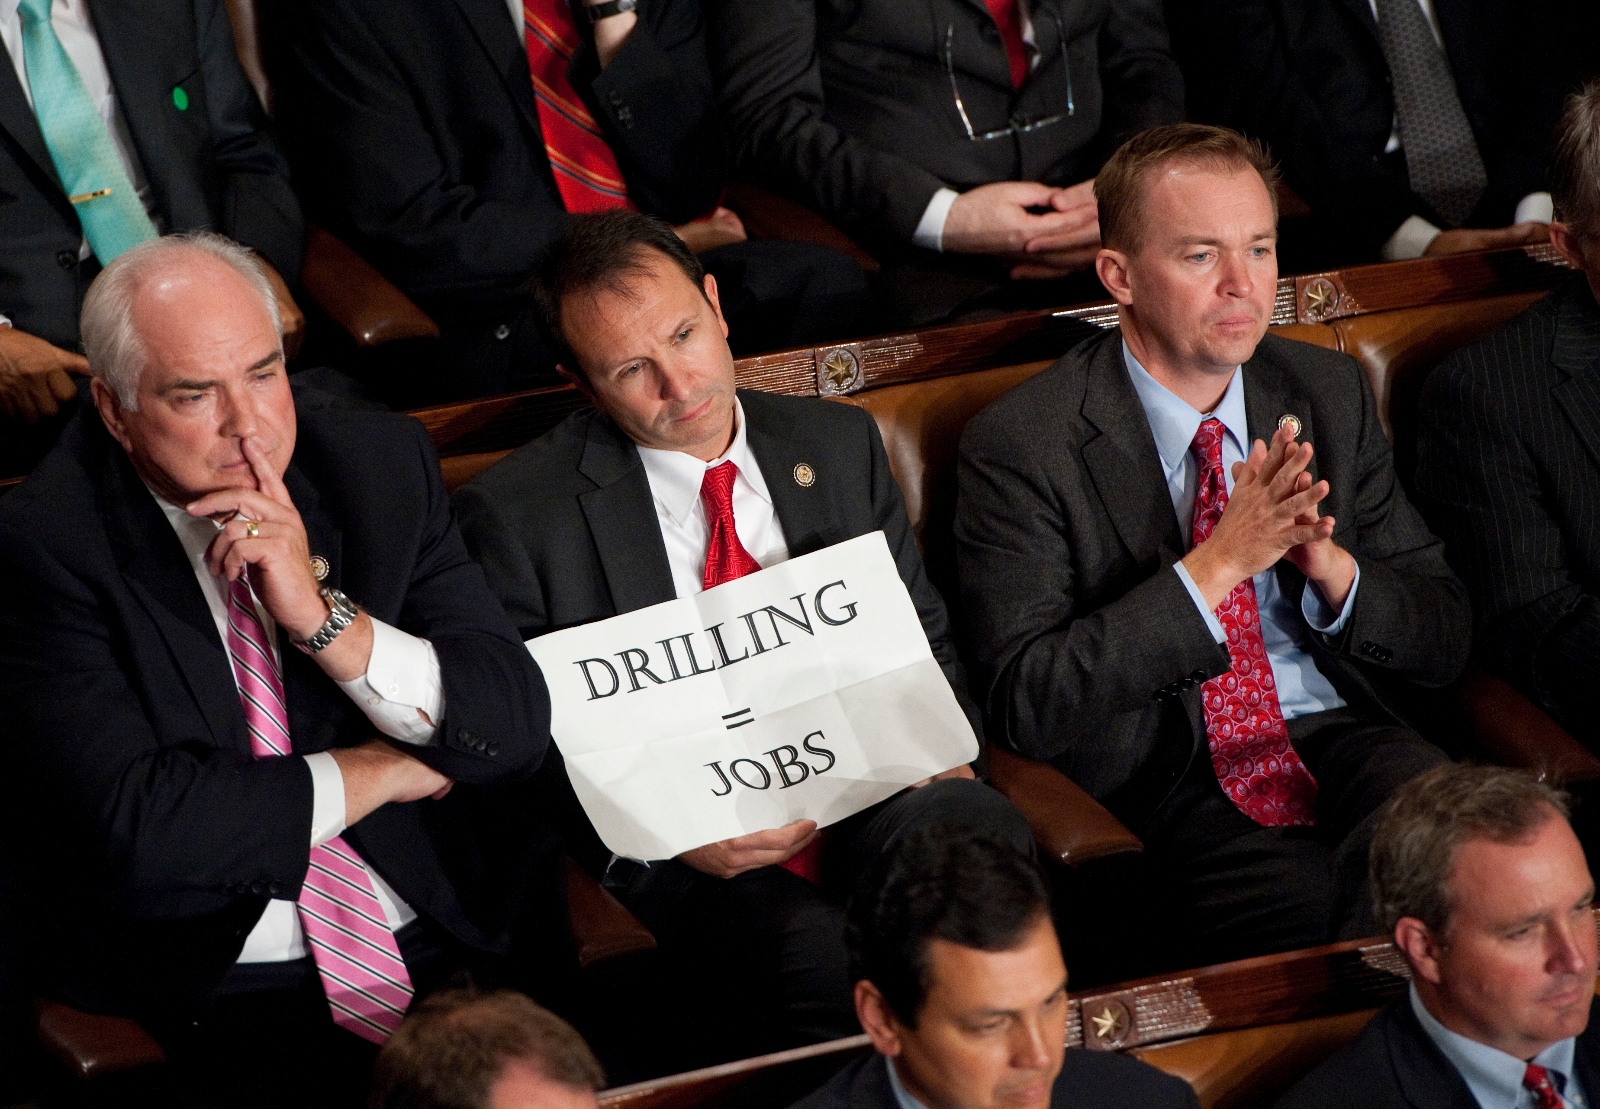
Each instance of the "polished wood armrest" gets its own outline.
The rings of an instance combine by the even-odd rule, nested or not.
[[[739,215],[751,240],[774,239],[809,242],[834,249],[850,257],[867,273],[879,273],[880,263],[850,237],[820,214],[804,206],[755,186],[744,184],[732,184],[724,192],[724,204]]]
[[[566,861],[568,909],[573,936],[576,942],[580,967],[585,969],[597,963],[623,956],[655,950],[656,939],[619,901],[570,858]]]
[[[114,1073],[167,1062],[164,1050],[144,1029],[131,1019],[87,1013],[56,1002],[38,999],[35,1004],[37,1038],[42,1047],[77,1078],[88,1080]]]
[[[1475,739],[1484,755],[1498,764],[1532,770],[1559,783],[1600,781],[1600,760],[1539,708],[1502,679],[1473,668],[1458,688],[1458,695],[1471,714]]]
[[[439,326],[401,291],[341,240],[317,226],[309,225],[300,283],[313,302],[361,347],[370,348],[401,339],[440,337]]]
[[[1049,765],[1027,759],[991,744],[986,751],[991,783],[1026,817],[1040,850],[1051,859],[1070,866],[1105,857],[1143,852],[1143,843],[1077,784]]]

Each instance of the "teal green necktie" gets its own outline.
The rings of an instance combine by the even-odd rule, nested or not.
[[[157,235],[122,165],[109,132],[76,69],[51,26],[51,0],[19,0],[24,60],[35,113],[53,162],[75,210],[88,243],[103,266],[128,249]]]

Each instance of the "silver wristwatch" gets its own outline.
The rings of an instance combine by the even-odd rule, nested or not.
[[[307,654],[317,653],[326,647],[355,621],[358,611],[346,595],[336,589],[325,587],[320,590],[320,594],[330,607],[330,616],[321,628],[305,641],[294,641],[295,646]]]

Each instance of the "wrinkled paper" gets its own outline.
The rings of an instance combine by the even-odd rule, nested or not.
[[[927,777],[970,762],[979,752],[976,738],[936,660],[882,532],[874,532],[683,598],[528,640],[527,647],[543,672],[552,701],[552,731],[575,791],[603,842],[616,854],[642,860],[669,858],[696,847],[804,819],[826,826],[854,814]]]

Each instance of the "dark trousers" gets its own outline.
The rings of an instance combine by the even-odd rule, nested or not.
[[[1222,791],[1203,745],[1143,838],[1160,918],[1173,923],[1172,941],[1184,952],[1183,963],[1194,966],[1372,935],[1378,931],[1367,884],[1367,858],[1380,807],[1399,785],[1447,759],[1444,753],[1408,729],[1389,723],[1373,723],[1347,708],[1289,720],[1290,739],[1318,784],[1316,824],[1308,827],[1264,828],[1241,813]]]
[[[859,874],[900,837],[917,828],[954,822],[984,829],[1031,853],[1032,837],[1025,819],[996,791],[972,780],[945,780],[902,793],[825,830],[821,888],[778,866],[761,867],[727,880],[708,876],[672,859],[644,867],[619,859],[607,874],[606,885],[657,937],[662,957],[674,964],[668,991],[686,1038],[685,1049],[698,1055],[685,1067],[858,1034],[844,944],[845,903]]]

